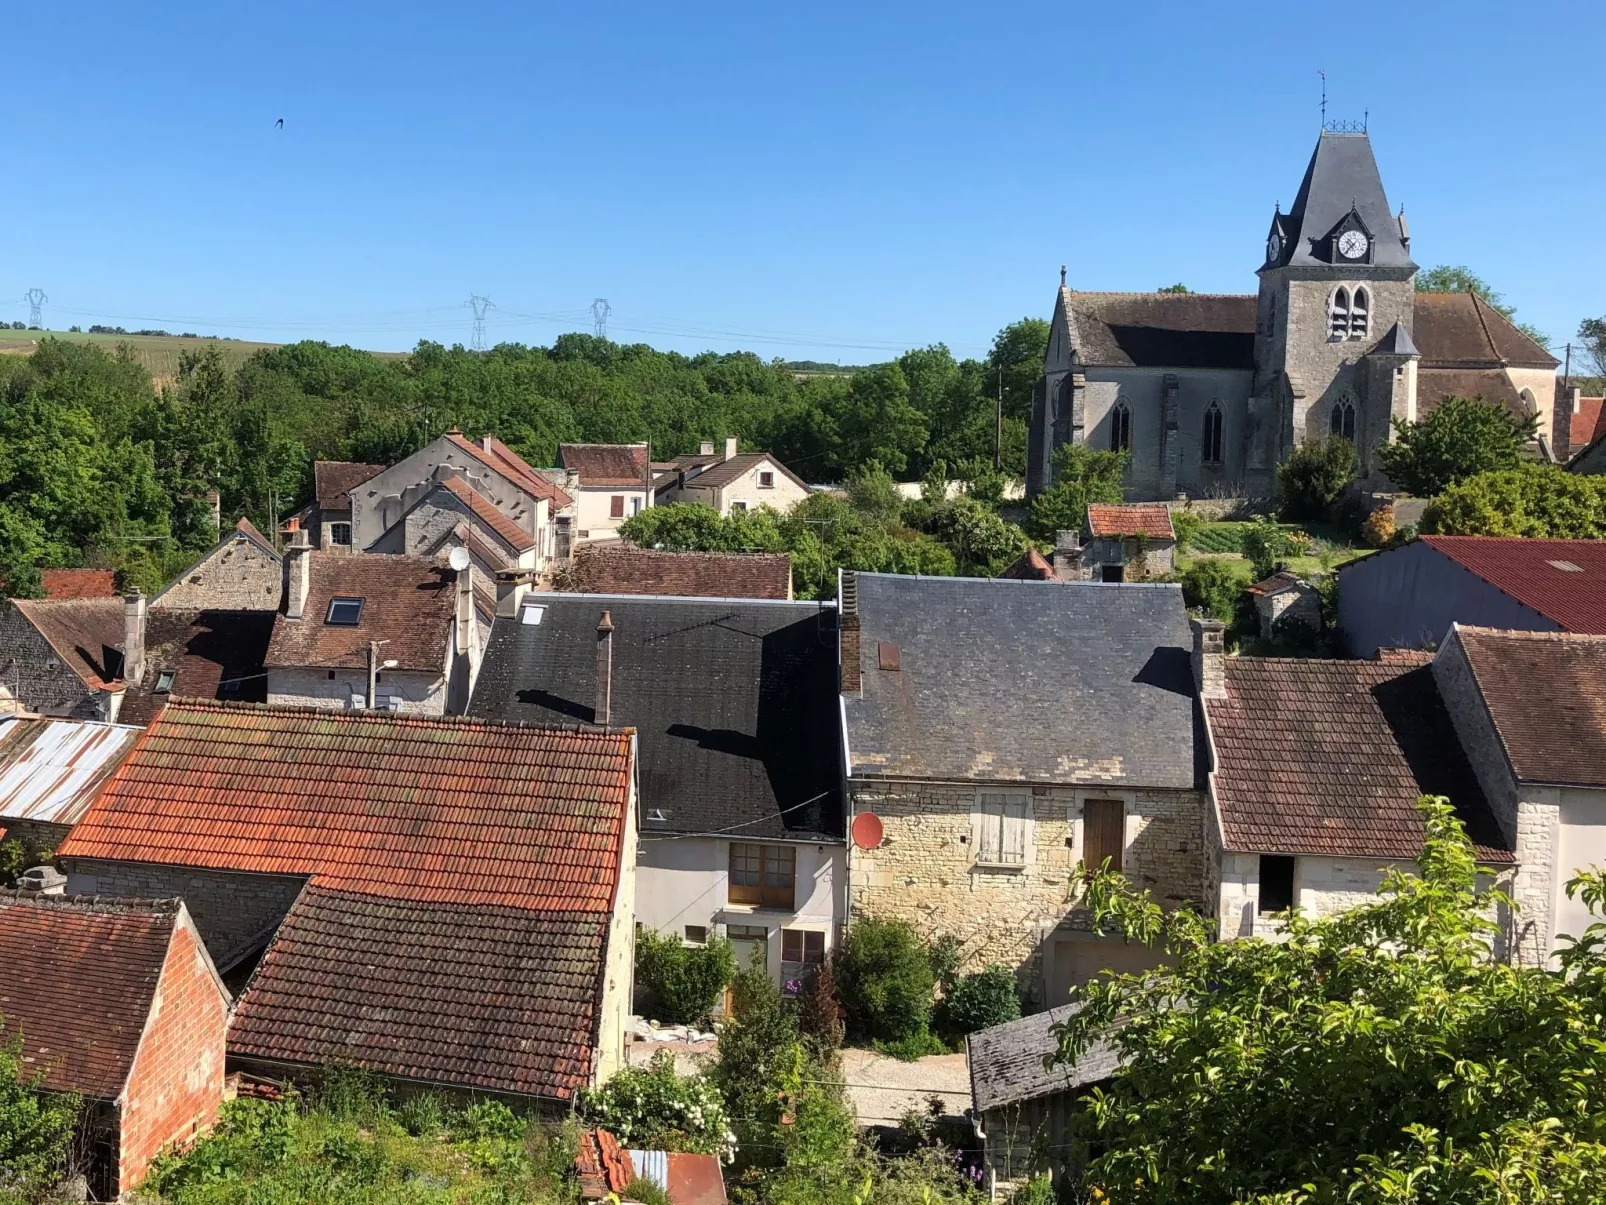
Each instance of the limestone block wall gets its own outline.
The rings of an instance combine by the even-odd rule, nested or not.
[[[26,709],[43,715],[103,719],[111,719],[111,697],[105,692],[91,690],[63,661],[61,656],[9,600],[0,599],[0,701],[9,706],[13,699]]]
[[[1451,717],[1454,728],[1494,814],[1508,840],[1518,836],[1518,791],[1501,743],[1486,709],[1459,640],[1452,633],[1432,664],[1435,684]]]
[[[152,608],[179,610],[200,609],[256,610],[272,611],[280,605],[282,591],[282,566],[279,558],[242,533],[236,532],[156,596],[151,603]]]
[[[330,710],[351,710],[353,696],[366,696],[367,684],[366,671],[359,669],[337,669],[332,672],[322,668],[275,668],[268,671],[268,703],[275,705],[298,705]],[[376,701],[382,706],[385,699],[399,695],[401,701],[396,710],[402,714],[435,715],[446,714],[449,682],[445,675],[401,670],[385,670],[380,673],[376,689]]]

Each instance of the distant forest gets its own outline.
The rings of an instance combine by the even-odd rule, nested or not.
[[[840,482],[874,462],[899,479],[918,480],[936,464],[992,463],[997,396],[1002,391],[1004,469],[1023,475],[1027,418],[1047,339],[1047,323],[1026,318],[999,331],[986,360],[956,360],[942,344],[911,351],[895,360],[852,370],[763,360],[752,353],[680,355],[580,334],[561,335],[549,348],[507,344],[483,353],[423,341],[408,357],[380,358],[355,348],[308,342],[260,350],[235,369],[215,345],[183,356],[175,382],[159,389],[131,351],[43,338],[31,356],[0,357],[0,589],[24,594],[42,567],[94,564],[123,569],[127,580],[154,584],[178,572],[215,538],[205,495],[218,490],[226,522],[243,514],[265,530],[309,500],[315,458],[392,463],[456,424],[470,435],[493,432],[534,464],[553,464],[560,441],[651,442],[654,459],[695,450],[701,441],[737,436],[744,447],[771,451],[807,481]]]

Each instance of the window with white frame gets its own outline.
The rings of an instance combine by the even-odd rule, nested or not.
[[[1032,813],[1030,796],[1014,793],[982,791],[978,793],[976,814],[975,859],[978,865],[1012,867],[1022,867],[1026,865],[1031,836]]]

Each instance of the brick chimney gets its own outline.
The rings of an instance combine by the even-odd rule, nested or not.
[[[611,723],[611,684],[613,624],[610,611],[603,611],[597,629],[596,680],[596,698],[594,712],[594,723],[605,726]]]
[[[1078,532],[1074,530],[1061,530],[1056,532],[1056,539],[1051,561],[1054,581],[1074,581],[1083,579],[1083,550]]]
[[[724,459],[727,460],[734,458],[738,453],[738,438],[734,436],[730,436],[725,439]]]
[[[857,603],[857,587],[856,574],[850,570],[842,570],[839,579],[839,639],[840,689],[842,693],[857,693],[862,689],[861,620]]]
[[[287,531],[290,538],[283,554],[283,578],[284,612],[287,619],[298,620],[302,619],[309,588],[310,562],[311,549],[306,531],[301,528],[299,520],[294,518],[289,521]]]
[[[1206,700],[1227,698],[1225,679],[1224,626],[1221,620],[1192,618],[1189,621],[1193,641],[1192,666],[1194,681],[1200,698]]]
[[[143,676],[145,656],[147,605],[145,597],[136,587],[124,596],[123,680],[131,685],[138,684]]]

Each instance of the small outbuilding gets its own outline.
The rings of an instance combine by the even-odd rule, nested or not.
[[[1134,581],[1161,577],[1173,572],[1175,561],[1175,534],[1168,508],[1164,503],[1094,504],[1088,506],[1087,527],[1088,538],[1082,552],[1083,577],[1094,581],[1111,582]]]
[[[1319,593],[1315,587],[1289,572],[1280,571],[1246,588],[1253,599],[1259,623],[1260,638],[1266,641],[1274,640],[1296,625],[1318,634],[1322,628],[1322,615]]]

